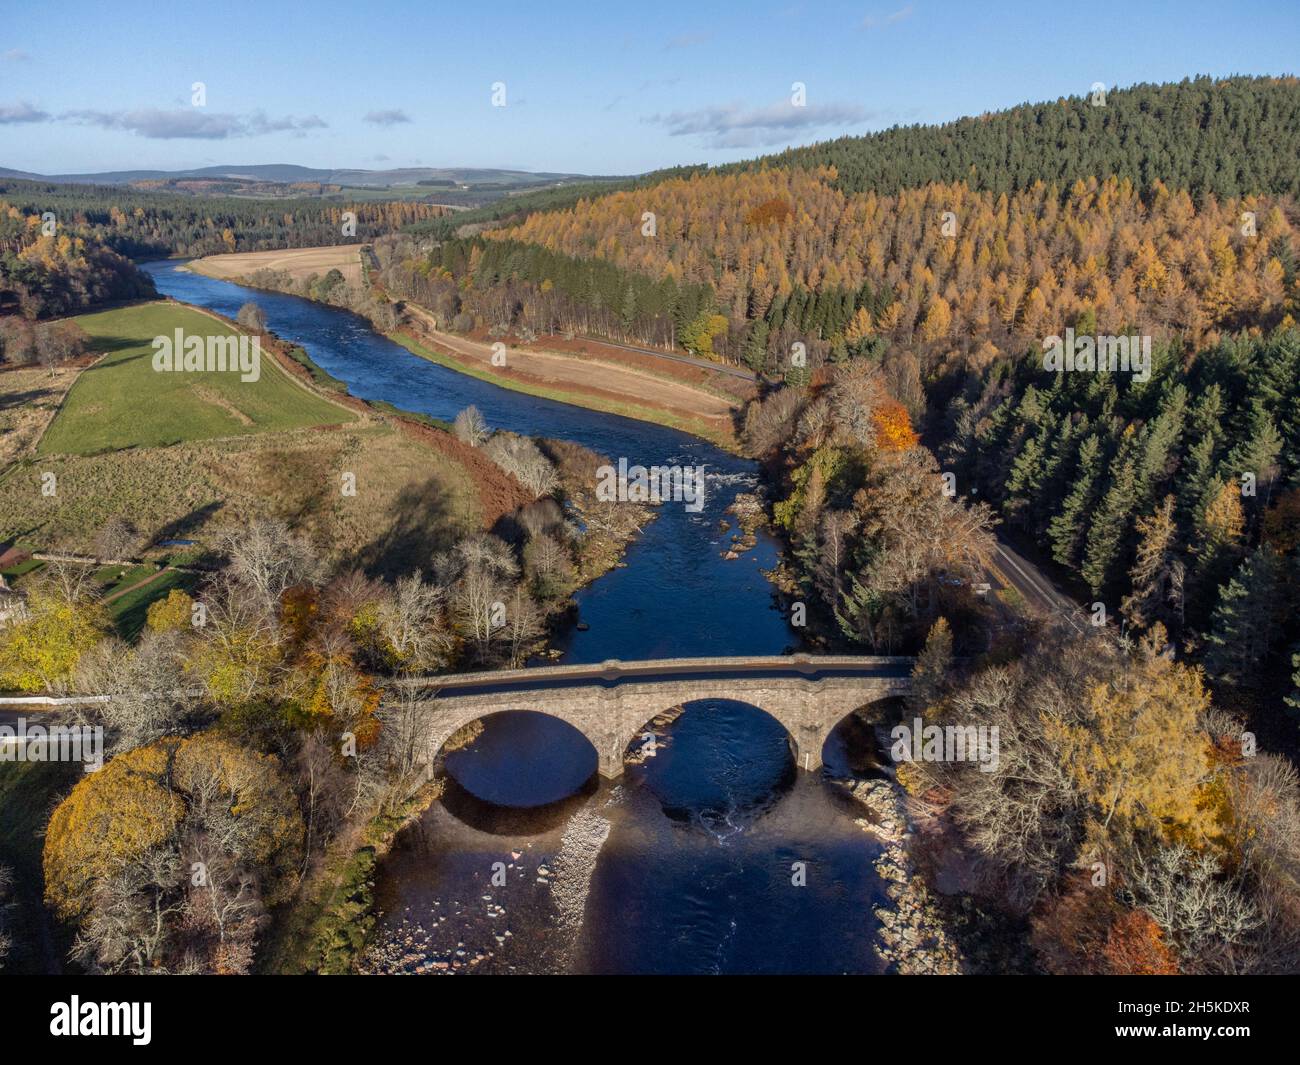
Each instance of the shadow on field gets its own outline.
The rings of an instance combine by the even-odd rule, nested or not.
[[[0,395],[0,411],[31,404],[52,397],[49,389],[32,389],[27,391]]]
[[[182,517],[162,526],[154,536],[153,542],[170,540],[191,539],[224,507],[224,501],[217,500],[195,509]]]
[[[345,567],[360,568],[369,575],[391,579],[417,568],[428,570],[436,553],[450,549],[458,538],[460,526],[448,506],[448,495],[439,479],[433,476],[421,484],[408,486],[398,496],[391,507],[393,518],[387,530],[355,553]]]
[[[154,340],[154,336],[134,338],[113,336],[97,336],[92,334],[91,341],[91,350],[109,355],[122,350],[132,348],[151,348]],[[140,358],[151,359],[154,353],[150,350],[135,355],[128,359],[121,360],[122,364]]]

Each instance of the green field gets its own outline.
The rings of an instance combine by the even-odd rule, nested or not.
[[[88,454],[133,447],[158,447],[178,443],[352,421],[354,416],[301,389],[281,371],[269,353],[262,352],[260,379],[244,383],[237,372],[156,372],[153,367],[153,338],[181,328],[188,335],[236,335],[234,330],[206,315],[176,305],[159,303],[125,308],[81,316],[75,320],[92,337],[92,350],[106,350],[107,356],[79,378],[39,445],[38,454]]]
[[[105,606],[117,632],[123,639],[134,640],[146,625],[148,607],[175,588],[191,592],[201,583],[198,575],[169,569],[147,584],[129,591],[119,596]]]

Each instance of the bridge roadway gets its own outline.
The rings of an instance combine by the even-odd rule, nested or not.
[[[854,710],[879,700],[904,694],[909,688],[913,659],[907,657],[821,656],[799,654],[788,656],[704,658],[622,661],[412,678],[398,684],[430,696],[419,703],[428,710],[428,763],[431,768],[443,746],[456,731],[479,718],[509,710],[531,710],[562,719],[580,731],[596,749],[600,774],[611,779],[621,774],[628,746],[658,714],[684,703],[709,699],[728,699],[749,703],[776,718],[789,732],[798,766],[811,772],[821,767],[823,745],[831,730]]]

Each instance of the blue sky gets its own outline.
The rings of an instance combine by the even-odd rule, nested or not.
[[[0,166],[50,173],[282,162],[324,167],[479,166],[612,174],[691,162],[724,162],[840,135],[952,118],[1086,91],[1095,81],[1117,86],[1195,75],[1300,73],[1300,4],[1296,0],[989,2],[695,2],[465,2],[161,3],[4,0],[0,7]],[[791,107],[792,83],[805,83],[807,107]],[[207,105],[191,107],[191,84],[205,82]],[[506,107],[491,106],[491,86],[505,82]]]

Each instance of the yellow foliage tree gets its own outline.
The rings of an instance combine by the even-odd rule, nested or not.
[[[176,631],[186,631],[191,627],[192,611],[194,600],[184,590],[172,589],[166,597],[151,604],[147,611],[147,624],[150,629],[157,632]]]
[[[47,691],[71,674],[82,654],[100,640],[102,633],[102,622],[98,608],[93,605],[73,603],[44,589],[35,589],[28,598],[27,618],[0,631],[0,690]]]
[[[931,303],[921,326],[922,340],[933,341],[948,335],[952,325],[952,308],[942,296],[936,296]]]
[[[249,627],[232,626],[228,629],[218,630],[202,643],[188,666],[201,680],[209,697],[221,706],[240,706],[254,698],[267,687],[274,667],[281,661],[281,649],[267,631]]]
[[[857,310],[845,330],[844,336],[848,342],[855,343],[870,336],[872,328],[872,319],[868,310],[863,306]]]
[[[1245,522],[1240,492],[1231,481],[1226,481],[1221,486],[1206,508],[1204,521],[1212,542],[1205,546],[1205,550],[1216,550],[1224,546],[1240,543]]]
[[[59,916],[69,920],[81,915],[96,882],[137,861],[154,848],[174,845],[186,824],[210,835],[219,826],[222,843],[239,862],[257,873],[268,906],[284,900],[293,889],[304,840],[304,827],[294,793],[276,758],[248,750],[215,733],[201,733],[185,739],[167,738],[112,758],[101,771],[85,776],[53,813],[47,830],[43,858],[47,901]]]
[[[87,901],[88,889],[94,880],[108,875],[172,837],[184,808],[165,784],[169,759],[174,740],[149,745],[113,758],[100,771],[85,776],[55,810],[47,827],[44,851],[45,897],[61,919],[76,918]]]
[[[1193,845],[1203,845],[1216,831],[1216,817],[1207,804],[1213,769],[1212,744],[1199,723],[1211,704],[1200,671],[1156,657],[1141,659],[1108,682],[1094,686],[1088,696],[1085,724],[1055,726],[1063,760],[1106,829],[1117,819],[1138,830],[1155,833]]]

